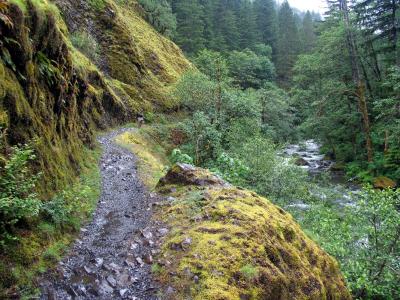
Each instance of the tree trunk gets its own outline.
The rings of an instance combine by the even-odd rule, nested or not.
[[[222,105],[222,72],[220,63],[218,60],[216,68],[216,72],[217,85],[216,106],[216,123],[218,129],[220,126],[220,121]]]
[[[389,149],[389,130],[385,130],[384,146],[384,154],[386,155],[388,153]]]
[[[346,29],[346,35],[351,62],[352,74],[353,81],[357,88],[356,93],[358,101],[359,110],[361,114],[363,122],[363,128],[366,141],[367,158],[369,163],[373,161],[373,147],[371,135],[370,130],[370,123],[368,111],[368,107],[365,92],[365,84],[361,76],[360,64],[358,58],[358,56],[355,39],[353,34],[349,17],[349,12],[347,2],[347,0],[339,0],[341,10],[343,15],[343,19]]]

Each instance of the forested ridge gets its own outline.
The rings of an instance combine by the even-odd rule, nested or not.
[[[400,299],[400,104],[400,0],[327,0],[326,12],[301,11],[291,6],[288,1],[257,0],[0,0],[0,299],[22,298],[143,299],[190,299],[209,300],[268,299]]]
[[[293,126],[300,126],[300,133],[319,138],[324,144],[324,150],[336,160],[348,163],[349,173],[366,177],[361,179],[371,180],[373,176],[388,175],[395,181],[400,179],[397,171],[399,140],[397,132],[399,112],[397,86],[399,61],[398,38],[399,25],[398,16],[399,1],[356,1],[350,2],[328,1],[328,10],[323,17],[313,12],[302,12],[292,8],[285,0],[279,7],[275,1],[158,1],[162,6],[168,7],[170,16],[163,26],[170,28],[170,36],[191,57],[195,57],[202,50],[206,49],[220,53],[227,61],[235,84],[242,89],[253,88],[257,89],[261,86],[250,82],[238,82],[240,76],[256,77],[255,80],[273,82],[289,94]],[[157,1],[142,0],[144,7]],[[260,47],[270,47],[267,52],[259,53]]]

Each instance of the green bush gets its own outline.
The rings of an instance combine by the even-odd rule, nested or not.
[[[98,195],[91,183],[87,182],[81,182],[69,190],[65,190],[59,193],[49,201],[43,203],[41,212],[44,219],[50,222],[60,229],[66,229],[74,231],[79,229],[81,223],[92,211]]]
[[[180,163],[193,164],[193,158],[186,154],[182,153],[182,151],[178,149],[174,149],[171,154],[170,161],[173,163]]]
[[[11,148],[11,153],[5,160],[4,164],[0,165],[0,235],[3,239],[3,243],[10,238],[15,238],[13,232],[18,222],[25,221],[38,215],[41,207],[41,202],[35,192],[35,185],[39,175],[33,175],[28,166],[29,162],[35,159],[34,150],[27,145],[17,147],[17,146]]]
[[[211,119],[202,112],[196,112],[191,119],[186,120],[183,126],[187,136],[189,137],[188,143],[182,146],[182,150],[192,156],[196,165],[204,166],[209,162],[215,160],[221,152],[221,132],[218,131],[216,127],[212,122]]]
[[[312,205],[300,220],[303,226],[322,246],[327,252],[336,257],[341,264],[341,268],[355,297],[359,299],[400,299],[400,279],[398,275],[400,271],[400,190],[377,190],[367,187],[362,190],[357,201],[354,206],[340,210],[336,207],[320,203]]]
[[[79,31],[75,32],[71,35],[70,39],[74,47],[78,49],[90,59],[95,62],[97,61],[99,57],[99,53],[100,49],[98,44],[95,38],[88,33],[86,32],[77,32]]]
[[[239,147],[232,150],[233,155],[241,160],[249,169],[245,178],[248,188],[254,189],[259,193],[266,196],[282,205],[301,199],[307,198],[309,194],[308,192],[309,180],[305,171],[293,164],[285,158],[279,156],[277,147],[269,140],[260,136],[248,140]]]
[[[248,175],[250,170],[241,160],[231,157],[228,153],[223,152],[217,159],[211,168],[210,167],[211,171],[215,173],[224,179],[233,184],[238,185],[245,185],[245,179]]]

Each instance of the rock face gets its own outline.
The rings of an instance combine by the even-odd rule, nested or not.
[[[168,206],[160,207],[158,213],[161,218],[167,221],[174,230],[166,235],[161,253],[157,259],[161,269],[159,276],[165,285],[165,293],[172,299],[184,299],[190,296],[191,299],[345,299],[351,299],[336,261],[304,234],[298,224],[293,220],[292,216],[266,199],[252,192],[227,185],[221,180],[205,170],[185,165],[175,165],[160,182],[158,190],[167,197],[173,197],[174,201]]]
[[[137,111],[148,111],[156,107],[166,107],[165,84],[174,82],[190,65],[177,46],[154,31],[137,13],[127,1],[104,1],[104,8],[100,9],[93,6],[94,1],[71,1],[63,0],[55,1],[62,11],[49,1],[32,1],[23,0],[9,3],[5,13],[11,21],[11,25],[0,21],[0,134],[6,133],[6,145],[30,142],[36,138],[35,146],[37,158],[35,168],[43,172],[42,189],[48,191],[60,189],[79,172],[80,166],[84,159],[83,146],[91,147],[94,143],[93,131],[109,126],[124,123],[132,118]],[[80,51],[73,47],[72,36],[92,41],[96,46],[97,58],[91,60],[85,56],[84,45]],[[152,42],[145,45],[146,38]],[[67,20],[66,24],[62,16]]]

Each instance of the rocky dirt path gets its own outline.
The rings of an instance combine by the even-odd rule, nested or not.
[[[154,194],[149,193],[138,177],[136,166],[136,159],[133,154],[114,143],[114,138],[128,129],[120,129],[101,137],[99,141],[104,149],[100,164],[102,179],[102,192],[92,222],[82,229],[80,235],[63,261],[59,263],[56,269],[41,280],[41,299],[125,299],[148,300],[159,299],[157,284],[152,280],[151,269],[153,257],[157,252],[158,243],[162,235],[166,234],[168,230],[151,221],[152,209],[152,204],[159,200]]]

